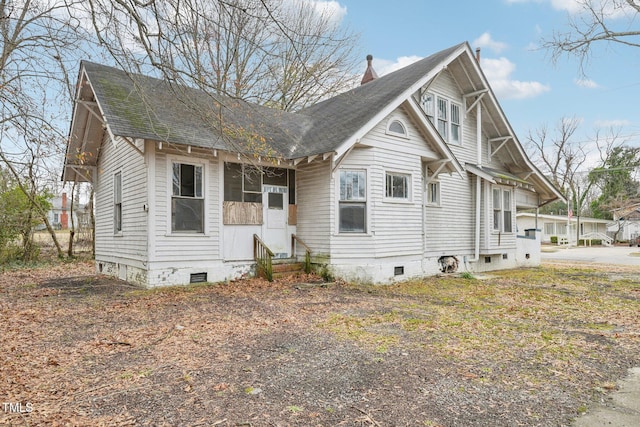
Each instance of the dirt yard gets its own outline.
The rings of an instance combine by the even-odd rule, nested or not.
[[[115,425],[190,426],[564,426],[589,409],[590,403],[606,396],[629,368],[640,364],[640,274],[636,269],[619,267],[576,269],[569,265],[547,264],[542,268],[501,272],[482,278],[441,277],[390,286],[355,286],[341,283],[321,284],[309,277],[299,281],[269,283],[260,280],[145,291],[124,283],[92,274],[92,264],[78,263],[8,271],[0,274],[0,404],[0,426],[111,426]]]

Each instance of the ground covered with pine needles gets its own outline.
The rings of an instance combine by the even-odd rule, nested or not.
[[[76,425],[229,426],[460,426],[567,425],[612,391],[630,367],[640,366],[640,272],[629,267],[593,266],[579,268],[566,264],[545,264],[540,268],[497,272],[474,278],[449,275],[385,286],[321,283],[314,276],[271,283],[257,279],[228,283],[146,290],[113,279],[94,275],[92,264],[79,262],[9,270],[0,274],[0,401],[13,404],[0,406],[0,426]]]

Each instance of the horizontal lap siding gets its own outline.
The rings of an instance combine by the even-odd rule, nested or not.
[[[441,175],[441,207],[427,207],[426,214],[427,222],[426,239],[427,255],[452,254],[468,254],[473,252],[475,247],[475,220],[476,176],[465,172],[462,179],[456,176]],[[429,89],[434,92],[460,104],[462,108],[462,144],[448,144],[449,148],[461,165],[478,163],[477,116],[478,106],[465,115],[463,98],[455,81],[448,72],[443,72]],[[482,253],[498,253],[515,247],[515,208],[512,207],[514,229],[512,233],[496,233],[492,232],[493,218],[491,192],[491,185],[483,180],[481,185],[480,248]],[[483,134],[480,146],[482,165],[504,170],[505,166],[497,162],[497,158],[489,158],[489,143]]]
[[[381,257],[412,255],[420,255],[422,251],[423,226],[422,221],[422,156],[432,156],[436,155],[409,118],[402,110],[398,110],[387,119],[383,121],[367,135],[367,141],[375,146],[373,175],[375,185],[372,196],[374,207],[374,226],[376,246],[376,256]],[[386,172],[394,172],[411,175],[409,202],[398,202],[386,198]],[[408,139],[387,135],[386,131],[388,120],[400,119],[406,124]]]
[[[96,259],[130,259],[139,262],[147,261],[147,213],[143,207],[148,203],[146,191],[147,186],[146,167],[143,156],[122,140],[115,146],[106,136],[102,146],[98,168],[98,175],[96,189]],[[122,235],[114,235],[114,191],[113,186],[114,174],[121,171],[122,183]]]
[[[374,257],[379,258],[399,256],[418,255],[422,254],[422,156],[433,157],[434,153],[406,114],[400,109],[381,121],[361,142],[371,148],[354,149],[341,165],[341,169],[367,169],[367,183],[368,195],[367,206],[369,235],[337,234],[333,237],[332,251],[336,256],[347,255],[351,257]],[[410,201],[398,201],[386,198],[386,172],[410,175]],[[394,119],[399,119],[406,125],[408,138],[397,137],[386,133],[387,124]],[[336,192],[338,187],[339,174],[335,173],[335,180]]]
[[[380,191],[380,178],[376,176],[376,168],[373,166],[374,162],[374,156],[373,149],[369,148],[354,148],[346,157],[339,168],[335,171],[331,185],[335,194],[335,204],[332,208],[335,213],[331,243],[331,254],[332,258],[368,258],[375,257],[376,251],[376,246],[374,238],[371,234],[361,233],[339,233],[338,202],[340,196],[339,189],[340,170],[367,170],[367,203],[366,210],[368,231],[375,223],[375,209],[372,208],[372,200],[373,195]]]
[[[457,175],[444,174],[439,176],[441,201],[439,206],[427,206],[425,211],[426,219],[426,255],[431,256],[465,254],[472,252],[474,245],[475,212],[474,195],[471,189],[471,182],[465,172],[463,180]]]
[[[196,156],[181,156],[166,150],[156,152],[155,163],[154,185],[155,207],[154,217],[155,225],[154,248],[154,261],[211,261],[220,259],[220,228],[221,214],[219,164],[218,157],[202,155]],[[171,212],[170,197],[172,190],[172,184],[170,178],[170,168],[173,161],[186,163],[203,164],[205,168],[204,190],[205,200],[205,234],[171,234]]]
[[[310,247],[314,255],[328,255],[330,251],[331,222],[333,219],[331,197],[331,162],[317,160],[309,164],[301,164],[296,171],[297,234],[304,243]]]
[[[425,210],[426,222],[425,243],[427,256],[470,254],[474,249],[475,221],[475,179],[469,174],[463,171],[462,175],[441,173],[437,179],[440,183],[440,206],[426,206]],[[466,114],[462,96],[457,85],[449,73],[445,70],[431,86],[429,89],[461,105],[462,131],[462,144],[447,144],[451,151],[460,164],[464,167],[465,163],[477,164],[477,152],[476,109]]]

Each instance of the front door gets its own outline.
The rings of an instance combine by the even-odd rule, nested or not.
[[[287,231],[288,201],[287,186],[263,185],[263,216],[264,220],[263,227],[263,240],[269,249],[274,253],[277,258],[285,258],[289,256],[289,250]]]

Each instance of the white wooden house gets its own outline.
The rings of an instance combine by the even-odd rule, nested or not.
[[[636,204],[623,208],[612,210],[613,218],[607,229],[610,235],[616,235],[618,241],[625,241],[637,244],[637,239],[640,239],[640,204]]]
[[[343,279],[378,283],[435,274],[443,269],[442,257],[456,257],[458,270],[484,271],[539,263],[539,237],[535,231],[516,233],[516,210],[536,208],[562,196],[527,158],[467,43],[458,44],[378,79],[370,71],[361,86],[293,114],[210,95],[145,76],[130,76],[116,69],[88,62],[81,65],[63,180],[92,181],[96,191],[96,264],[99,271],[149,286],[226,280],[255,272],[254,234],[278,257],[303,256],[305,244],[310,250],[312,263]]]
[[[579,224],[576,216],[569,217],[565,215],[559,215],[539,214],[522,212],[517,214],[517,225],[519,230],[524,229],[539,229],[541,232],[541,243],[565,244],[576,245],[578,238],[578,223],[580,228],[579,235],[582,244],[589,244],[589,241],[601,241],[606,244],[612,244],[612,239],[607,233],[611,221],[609,220],[586,217],[579,217]]]

